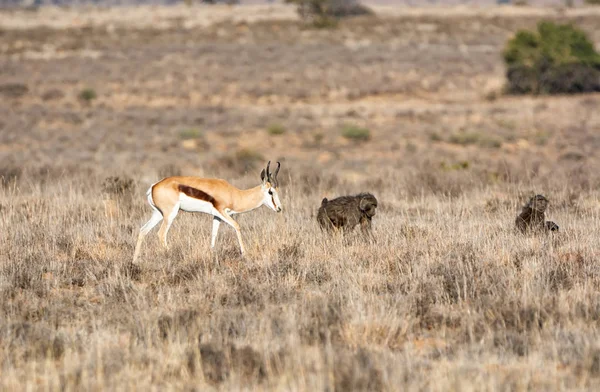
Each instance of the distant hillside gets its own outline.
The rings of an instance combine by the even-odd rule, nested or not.
[[[44,6],[52,5],[59,6],[95,5],[100,6],[115,6],[124,5],[128,6],[137,5],[168,5],[182,3],[184,0],[0,0],[0,8]],[[492,5],[500,3],[505,4],[513,3],[517,0],[368,0],[361,3],[368,4],[393,5],[424,6],[465,4],[463,5]],[[281,3],[283,0],[190,0],[194,3],[228,3],[251,4]],[[544,6],[556,6],[565,4],[567,0],[527,0],[527,5]],[[573,0],[574,5],[579,5],[583,4],[583,0]]]

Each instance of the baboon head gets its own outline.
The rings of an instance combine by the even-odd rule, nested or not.
[[[531,198],[527,206],[541,213],[544,213],[548,206],[549,202],[547,198],[545,196],[538,194]]]
[[[360,194],[361,198],[359,204],[359,209],[366,214],[369,218],[373,217],[376,213],[376,209],[378,205],[377,199],[371,194]]]

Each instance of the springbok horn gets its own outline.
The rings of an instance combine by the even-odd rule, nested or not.
[[[280,169],[281,164],[279,163],[281,162],[277,162],[278,165],[273,177],[276,178]]]
[[[269,160],[266,168],[267,179],[270,180],[271,178],[270,167],[269,169],[270,165],[270,161]]]
[[[280,162],[277,162],[278,165],[276,170],[273,176],[274,183],[275,187],[278,187],[278,183],[277,176],[281,166]]]

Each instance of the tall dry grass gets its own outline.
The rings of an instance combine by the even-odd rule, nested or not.
[[[594,389],[600,379],[598,238],[600,234],[598,191],[582,190],[576,195],[558,187],[550,190],[550,217],[562,226],[559,235],[523,236],[512,230],[525,185],[516,183],[470,188],[456,195],[429,192],[430,180],[414,181],[415,195],[407,195],[403,183],[375,177],[369,183],[347,184],[325,170],[316,178],[309,172],[289,170],[281,190],[285,213],[278,215],[264,208],[239,217],[249,256],[241,260],[232,230],[222,227],[215,252],[209,252],[210,218],[206,215],[180,213],[170,231],[170,251],[161,250],[154,235],[148,237],[139,265],[130,264],[137,229],[151,214],[142,196],[147,184],[139,182],[120,187],[111,179],[102,187],[104,173],[47,178],[25,175],[4,184],[0,192],[1,267],[0,272],[0,385],[3,390],[42,389],[50,390],[113,389],[208,390],[526,390]],[[345,238],[322,235],[314,219],[321,192],[341,193],[370,186],[382,204],[374,221],[375,243],[364,242],[358,235]],[[245,176],[235,183],[249,185],[255,182],[254,176]],[[406,171],[398,172],[407,184],[409,177]]]

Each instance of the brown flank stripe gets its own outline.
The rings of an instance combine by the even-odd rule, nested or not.
[[[183,184],[178,184],[178,190],[188,196],[197,199],[205,201],[210,203],[214,206],[216,201],[212,196],[203,191]]]

